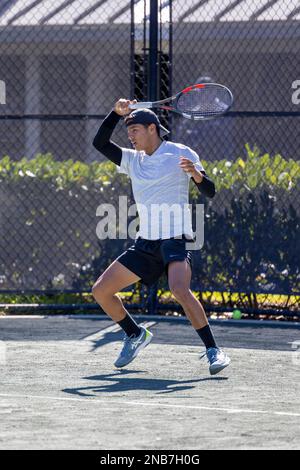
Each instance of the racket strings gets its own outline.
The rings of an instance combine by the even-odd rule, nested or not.
[[[205,88],[199,89],[194,89],[182,94],[177,101],[177,108],[180,112],[205,115],[210,115],[219,114],[227,111],[227,110],[231,105],[232,99],[230,94],[226,88],[223,88],[211,86],[206,86]]]

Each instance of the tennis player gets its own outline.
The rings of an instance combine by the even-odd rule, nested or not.
[[[229,365],[230,359],[217,345],[203,308],[190,289],[192,270],[192,252],[186,249],[186,242],[193,239],[191,216],[188,206],[188,190],[191,177],[201,193],[211,198],[215,193],[214,183],[208,178],[196,153],[187,146],[162,140],[168,132],[161,124],[156,114],[150,110],[139,109],[131,112],[129,104],[137,102],[124,99],[120,99],[102,123],[93,143],[94,147],[117,165],[118,172],[128,175],[131,180],[133,192],[140,219],[140,228],[134,243],[111,264],[96,281],[92,289],[94,298],[102,308],[125,332],[124,345],[115,363],[116,367],[121,368],[130,363],[152,340],[153,334],[143,326],[139,326],[125,308],[117,293],[128,286],[139,281],[149,286],[156,282],[162,274],[166,272],[170,289],[175,298],[182,306],[187,317],[205,345],[211,375],[216,374]],[[134,149],[122,148],[110,140],[112,133],[122,116],[124,118],[129,140]],[[170,208],[174,203],[182,209],[182,217],[177,213],[167,222],[165,218],[153,217],[152,207],[166,203]]]

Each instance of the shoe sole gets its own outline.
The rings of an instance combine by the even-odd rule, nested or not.
[[[116,368],[120,368],[124,367],[132,362],[137,356],[145,347],[149,345],[153,338],[153,334],[152,333],[148,331],[147,337],[145,341],[138,347],[135,353],[131,359],[127,362],[125,364],[119,365],[114,364]]]
[[[209,369],[211,375],[215,375],[222,371],[224,369],[229,366],[231,361],[229,360],[227,363],[219,366],[211,367]]]

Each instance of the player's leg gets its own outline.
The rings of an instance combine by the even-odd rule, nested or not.
[[[191,268],[188,262],[186,260],[182,261],[174,261],[169,263],[168,268],[168,280],[170,289],[176,299],[182,306],[186,315],[202,340],[206,348],[206,352],[210,365],[210,373],[213,375],[219,372],[230,364],[230,360],[222,350],[218,348],[211,330],[203,307],[197,298],[195,297],[190,288],[191,276]]]
[[[140,351],[149,344],[153,337],[152,333],[142,326],[138,325],[125,308],[117,293],[126,287],[138,281],[140,277],[131,271],[116,259],[104,272],[95,283],[92,289],[93,296],[102,308],[114,321],[118,323],[125,333],[125,335],[123,347],[115,363],[115,367],[123,367],[133,361]]]
[[[92,292],[95,299],[106,313],[111,317],[113,321],[118,322],[123,320],[127,312],[121,300],[116,293],[120,292],[123,289],[139,281],[140,277],[116,260],[103,272],[103,273],[97,280],[92,288]]]
[[[195,297],[191,291],[190,286],[192,273],[191,269],[192,259],[192,255],[190,251],[186,250],[186,239],[183,235],[183,238],[171,239],[163,241],[161,247],[161,252],[164,263],[167,268],[167,273],[169,286],[175,297],[183,307],[187,316],[196,330],[206,327],[208,324],[207,318],[204,310],[200,302]]]
[[[202,328],[209,324],[204,310],[200,302],[196,298],[190,289],[191,277],[192,273],[191,268],[188,262],[185,260],[183,261],[174,261],[169,263],[168,268],[168,281],[170,289],[175,298],[182,306],[193,327],[197,330]]]

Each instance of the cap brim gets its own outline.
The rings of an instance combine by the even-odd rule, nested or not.
[[[167,130],[164,126],[160,125],[159,127],[160,129],[160,133],[161,137],[163,137],[169,134],[171,132]]]

